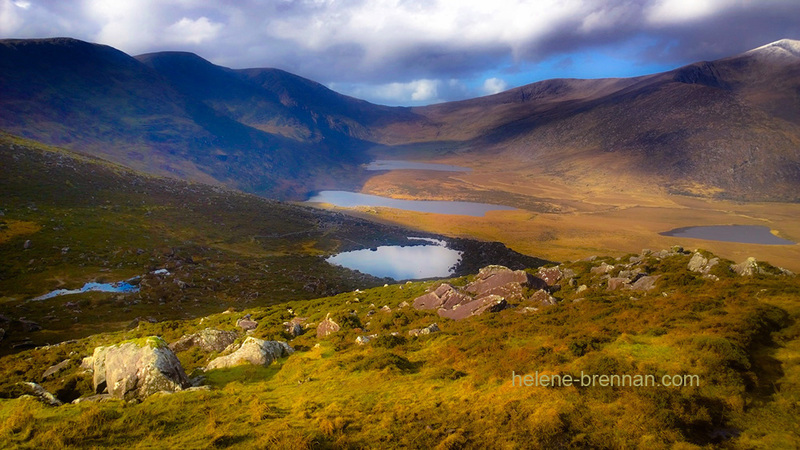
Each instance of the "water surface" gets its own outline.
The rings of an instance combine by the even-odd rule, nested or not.
[[[453,215],[484,216],[487,211],[500,210],[513,210],[517,209],[507,206],[481,203],[458,201],[403,200],[346,191],[322,191],[307,200],[307,202],[318,203],[328,203],[342,207],[371,206],[387,207],[410,211]]]
[[[433,245],[395,246],[382,246],[372,249],[364,249],[340,253],[325,259],[329,263],[355,270],[378,277],[387,277],[400,280],[446,277],[452,274],[456,264],[460,261],[462,252],[447,248],[443,241],[424,239],[428,241],[434,241]]]
[[[452,165],[436,163],[427,163],[398,160],[376,160],[366,165],[366,170],[376,171],[381,170],[389,171],[390,170],[401,170],[405,169],[420,170],[427,170],[453,172],[468,172],[472,170],[470,168]]]
[[[131,293],[139,291],[139,287],[129,283],[141,277],[135,277],[126,281],[122,281],[113,283],[103,283],[91,282],[85,283],[82,288],[69,290],[67,289],[60,289],[49,292],[49,293],[32,299],[32,301],[39,301],[49,299],[58,296],[75,294],[89,292],[100,292],[123,293]]]
[[[701,226],[677,228],[660,234],[666,236],[693,238],[699,239],[719,241],[768,245],[794,245],[795,242],[780,238],[772,234],[769,227],[763,226],[739,225],[722,225],[718,226]]]

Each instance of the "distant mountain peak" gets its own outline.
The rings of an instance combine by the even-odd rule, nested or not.
[[[789,39],[782,39],[749,51],[744,54],[749,55],[756,55],[769,57],[786,58],[800,58],[800,41]]]

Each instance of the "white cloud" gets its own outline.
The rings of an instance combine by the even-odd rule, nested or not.
[[[735,6],[743,2],[735,0],[658,0],[649,6],[647,13],[647,18],[650,23],[662,25],[678,23],[702,19],[727,8]]]
[[[488,95],[495,94],[504,91],[508,88],[508,84],[503,80],[499,78],[493,77],[485,80],[482,87],[483,92]]]
[[[23,24],[23,20],[19,13],[20,8],[25,9],[10,0],[0,0],[0,32],[2,35],[9,36],[16,32]]]
[[[191,44],[198,44],[216,38],[223,27],[223,24],[211,22],[207,17],[201,17],[195,21],[186,17],[165,28],[165,40],[170,43]]]

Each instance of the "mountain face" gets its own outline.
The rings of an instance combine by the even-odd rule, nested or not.
[[[338,94],[315,82],[275,69],[233,70],[215,65],[191,53],[165,52],[132,57],[111,48],[68,39],[0,40],[0,129],[26,137],[95,154],[139,169],[194,180],[222,183],[262,195],[297,198],[312,190],[328,187],[357,188],[364,175],[356,167],[368,159],[367,150],[380,145],[384,154],[402,155],[409,150],[444,148],[466,157],[506,159],[517,167],[541,167],[575,177],[609,176],[609,170],[639,175],[674,192],[754,200],[800,200],[800,65],[800,43],[786,39],[727,59],[697,63],[665,73],[626,79],[575,80],[569,79],[546,80],[487,97],[415,108],[385,107]]]

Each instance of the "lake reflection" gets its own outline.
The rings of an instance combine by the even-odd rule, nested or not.
[[[322,191],[307,200],[307,202],[328,203],[342,207],[373,206],[387,207],[411,211],[453,215],[484,216],[487,211],[498,210],[515,210],[510,206],[458,201],[403,200],[346,191]]]
[[[727,225],[723,226],[706,226],[686,227],[674,229],[660,234],[666,236],[681,237],[730,242],[769,245],[794,245],[794,242],[780,238],[772,234],[769,227],[763,226],[735,225]]]
[[[435,241],[436,245],[396,246],[380,246],[373,250],[366,249],[345,252],[326,258],[327,262],[378,277],[387,277],[399,280],[433,278],[451,276],[455,265],[460,261],[462,252],[446,248],[443,241]]]
[[[427,163],[398,160],[376,160],[365,166],[366,170],[376,171],[379,170],[400,170],[404,169],[419,170],[427,170],[453,172],[468,172],[472,170],[470,168],[445,164],[435,163]]]

